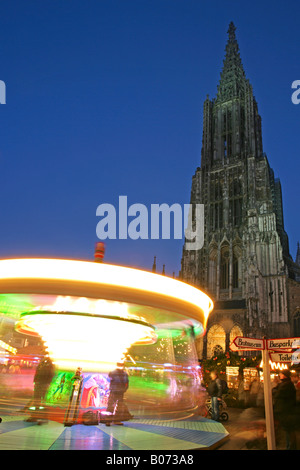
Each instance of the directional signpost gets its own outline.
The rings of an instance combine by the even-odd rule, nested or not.
[[[298,348],[300,345],[300,338],[280,338],[278,339],[268,339],[267,342],[267,349],[270,350],[284,350],[289,351],[289,350]]]
[[[300,363],[300,349],[296,350],[292,355],[292,362],[296,364]]]
[[[290,338],[268,339],[265,338],[261,339],[237,336],[230,345],[230,349],[233,351],[262,350],[264,389],[264,398],[265,406],[266,426],[268,449],[271,450],[275,450],[275,438],[274,423],[272,399],[272,392],[270,376],[269,358],[275,362],[287,362],[300,363],[300,349],[293,352],[293,349],[296,349],[300,347],[300,338]]]
[[[238,350],[244,349],[251,350],[263,350],[264,348],[264,340],[262,339],[258,339],[245,337],[237,336],[233,341],[234,345],[236,346]]]
[[[293,362],[292,358],[293,354],[290,352],[279,352],[275,353],[269,353],[270,358],[272,362],[277,362],[288,363]]]
[[[292,351],[300,346],[300,338],[282,338],[280,339],[271,339],[267,340],[267,349],[269,350],[269,354],[272,361],[276,362],[291,363],[296,363],[300,362],[300,350]]]

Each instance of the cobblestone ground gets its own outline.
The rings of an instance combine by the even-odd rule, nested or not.
[[[229,419],[228,422],[224,423],[224,426],[229,433],[229,439],[222,445],[217,450],[267,450],[266,429],[264,414],[264,410],[260,408],[250,408],[244,409],[228,408]],[[279,431],[276,437],[276,450],[285,450],[285,435],[283,431]],[[297,448],[300,449],[300,433],[298,430],[297,435]]]

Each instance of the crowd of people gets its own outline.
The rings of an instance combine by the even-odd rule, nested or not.
[[[286,439],[286,449],[297,449],[296,432],[300,425],[300,381],[298,375],[291,376],[289,369],[284,369],[274,376],[272,384],[273,407],[276,437],[283,429]],[[211,405],[210,409],[211,413],[211,418],[216,421],[220,421],[220,407],[229,390],[226,381],[219,378],[217,371],[214,370],[210,372],[210,380],[206,387],[202,381],[202,387],[199,400],[199,414],[205,415],[205,410],[207,411],[206,399],[209,395]],[[32,399],[26,408],[35,410],[29,416],[28,421],[35,420],[38,409],[42,407],[45,396],[54,375],[54,367],[50,358],[46,356],[37,367],[34,378],[34,391]],[[117,368],[109,374],[110,384],[110,392],[107,410],[110,414],[114,414],[118,408],[118,413],[126,415],[129,420],[131,416],[124,402],[124,395],[129,385],[127,372],[124,369],[124,364],[117,364]],[[239,378],[237,389],[237,396],[238,402],[241,407],[264,407],[264,400],[263,385],[258,377],[254,378],[248,391],[245,391],[245,385],[242,374]]]
[[[281,431],[285,432],[286,444],[286,449],[291,450],[297,449],[297,429],[300,429],[300,381],[298,375],[291,376],[289,369],[284,369],[275,376],[272,383],[272,391],[274,419],[276,439],[278,441]],[[223,395],[226,395],[228,388],[224,385],[224,381],[218,377],[218,373],[215,370],[210,372],[210,381],[206,388],[202,381],[202,393],[199,406],[200,414],[205,415],[206,399],[207,395],[211,398],[212,419],[216,421],[220,421],[220,406]],[[247,403],[245,397],[244,381],[241,375],[238,385],[238,399],[239,405],[243,407],[264,406],[264,399],[263,386],[258,377],[253,380],[250,386]]]
[[[273,389],[273,404],[275,424],[275,430],[281,428],[284,430],[286,438],[286,448],[289,450],[297,450],[297,445],[296,430],[300,425],[299,418],[300,418],[297,406],[297,400],[296,389],[297,385],[294,384],[291,379],[291,375],[289,370],[284,370],[279,372],[279,382]]]

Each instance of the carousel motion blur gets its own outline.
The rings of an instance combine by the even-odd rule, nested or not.
[[[21,409],[29,420],[52,420],[69,426],[75,424],[93,424],[104,418],[106,412],[110,417],[119,409],[127,410],[121,421],[136,416],[156,416],[162,413],[188,413],[197,406],[197,395],[201,379],[195,346],[195,338],[204,333],[208,316],[214,306],[211,299],[201,291],[183,282],[156,274],[131,268],[85,261],[50,259],[12,259],[0,261],[0,305],[1,325],[0,386],[1,412],[13,414]],[[121,365],[127,380],[121,392],[115,388],[116,372]],[[48,360],[49,367],[47,375],[44,370]]]

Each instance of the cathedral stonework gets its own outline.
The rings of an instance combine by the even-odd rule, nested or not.
[[[206,334],[198,345],[200,357],[212,357],[215,353],[228,351],[230,342],[238,335],[257,337],[279,337],[300,336],[300,251],[295,263],[289,252],[289,242],[284,226],[281,185],[279,179],[274,177],[274,173],[263,150],[261,119],[251,85],[245,74],[236,37],[234,24],[230,22],[225,57],[216,96],[212,101],[207,95],[203,110],[203,134],[201,156],[201,167],[197,168],[192,180],[190,204],[204,204],[204,246],[199,250],[188,250],[184,244],[181,263],[180,279],[196,286],[208,293],[214,301],[215,307],[209,318]]]

